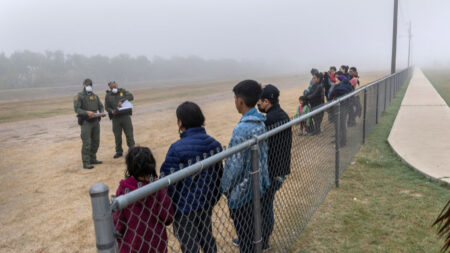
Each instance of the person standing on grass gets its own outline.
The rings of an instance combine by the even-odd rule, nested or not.
[[[134,203],[120,211],[114,212],[113,217],[115,226],[115,230],[119,235],[117,238],[117,244],[120,252],[159,252],[166,253],[168,239],[166,227],[172,223],[174,211],[166,188],[161,190]],[[158,176],[155,169],[156,163],[154,158],[149,148],[145,147],[133,147],[128,152],[126,159],[126,166],[125,179],[120,181],[119,187],[116,192],[116,197],[139,188],[157,180]]]
[[[274,226],[274,200],[276,192],[280,189],[288,174],[290,174],[290,168],[292,137],[292,133],[291,128],[289,128],[273,136],[268,139],[268,167],[270,183],[270,186],[262,198],[262,222],[263,250],[267,250],[271,248],[269,242]],[[265,124],[268,131],[274,128],[290,121],[288,114],[279,106],[279,99],[280,92],[275,86],[268,84],[263,88],[261,96],[258,102],[258,108],[260,112],[266,113],[266,119]]]
[[[213,253],[217,252],[216,240],[213,235],[211,218],[213,209],[221,195],[219,188],[223,169],[222,162],[216,164],[204,169],[197,174],[186,178],[168,187],[170,196],[176,211],[173,225],[174,229],[174,233],[182,246],[182,252],[199,252],[200,248],[204,253]],[[202,160],[207,156],[211,156],[211,151],[215,153],[221,152],[222,148],[221,144],[206,133],[204,126],[205,118],[199,106],[192,102],[187,101],[179,105],[176,111],[177,122],[180,134],[180,139],[172,144],[167,153],[166,158],[161,167],[160,172],[166,176],[181,169],[180,166],[187,167],[197,161]]]
[[[325,95],[323,86],[322,82],[323,82],[323,74],[318,72],[313,75],[314,84],[311,89],[309,93],[305,96],[310,103],[312,110],[316,109],[324,103],[324,97]],[[320,112],[312,117],[312,130],[311,135],[317,135],[321,133],[321,124],[324,116],[324,112]]]
[[[133,127],[131,119],[132,112],[131,108],[123,110],[118,110],[126,100],[133,101],[134,98],[131,92],[121,88],[118,88],[118,84],[114,81],[108,83],[109,88],[106,92],[105,101],[105,106],[109,116],[110,120],[112,120],[112,127],[115,139],[115,148],[116,154],[112,157],[115,159],[121,157],[123,153],[122,144],[122,130],[125,134],[128,148],[134,147],[135,143],[133,135]]]
[[[102,161],[97,160],[96,152],[97,153],[100,141],[100,126],[99,124],[101,117],[105,117],[104,108],[99,98],[93,91],[93,84],[91,79],[85,79],[83,83],[83,91],[79,92],[74,98],[74,110],[78,118],[78,123],[81,128],[82,147],[81,151],[83,167],[85,169],[93,169],[95,164],[101,164]]]
[[[230,215],[234,224],[238,238],[233,239],[233,244],[240,247],[240,252],[252,253],[254,248],[253,241],[253,209],[252,200],[253,198],[251,172],[252,165],[251,160],[251,153],[250,148],[226,158],[224,170],[220,186],[221,192],[227,196]],[[239,122],[234,129],[232,135],[229,145],[230,148],[252,138],[256,135],[266,132],[265,117],[254,108],[261,96],[261,85],[253,80],[244,80],[237,84],[233,89],[235,97],[235,105],[237,110],[242,116]],[[259,172],[259,188],[262,196],[270,184],[268,170],[267,157],[268,145],[266,140],[258,144]]]

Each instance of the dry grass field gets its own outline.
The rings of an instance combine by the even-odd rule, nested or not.
[[[124,159],[112,159],[114,152],[114,140],[111,128],[111,122],[105,117],[101,122],[101,142],[97,157],[105,163],[89,171],[81,169],[81,147],[80,132],[72,106],[73,96],[63,96],[41,100],[0,101],[0,182],[0,207],[2,232],[0,236],[0,252],[95,252],[95,240],[88,189],[95,183],[102,182],[110,187],[111,193],[115,192],[119,182],[123,178],[124,166]],[[223,144],[226,145],[240,116],[235,110],[232,89],[237,81],[224,81],[207,84],[161,88],[131,90],[135,96],[135,108],[133,118],[136,144],[151,147],[159,166],[163,160],[170,144],[179,138],[175,112],[176,106],[186,100],[194,101],[200,105],[205,115],[207,132]],[[281,89],[280,105],[293,117],[296,108],[298,96],[302,93],[310,76],[287,76],[259,79],[264,84],[271,83],[276,85]],[[370,73],[362,76],[361,83],[366,83],[380,78],[383,74]],[[97,92],[102,99],[105,91]]]

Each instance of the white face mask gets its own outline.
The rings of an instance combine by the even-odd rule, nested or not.
[[[86,92],[92,92],[93,90],[92,86],[86,86],[85,88]]]
[[[118,89],[117,88],[113,88],[112,91],[112,93],[117,93],[118,91]]]

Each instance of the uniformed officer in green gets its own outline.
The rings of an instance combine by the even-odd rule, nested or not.
[[[90,79],[85,79],[83,83],[83,91],[79,92],[74,98],[74,109],[77,114],[78,122],[81,127],[82,150],[81,151],[83,166],[84,169],[92,169],[94,164],[101,164],[101,161],[97,160],[96,155],[99,146],[100,138],[100,126],[99,124],[100,118],[106,116],[103,105],[97,95],[93,93],[92,82]]]
[[[115,138],[116,152],[113,158],[118,158],[123,155],[122,142],[122,130],[125,134],[128,148],[132,148],[135,144],[133,134],[133,127],[131,119],[132,109],[118,110],[122,107],[122,103],[127,100],[131,102],[134,98],[132,94],[128,91],[122,88],[118,88],[118,84],[114,81],[108,83],[109,88],[106,92],[105,101],[105,106],[108,113],[109,117],[112,121],[112,127]]]

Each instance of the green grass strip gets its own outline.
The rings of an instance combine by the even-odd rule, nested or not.
[[[366,140],[366,144],[362,146],[341,178],[340,187],[332,189],[323,203],[289,252],[434,252],[438,252],[443,244],[436,234],[436,229],[430,226],[433,222],[450,197],[450,189],[448,185],[430,181],[422,175],[403,163],[393,151],[387,141],[388,136],[407,88],[404,84]]]

